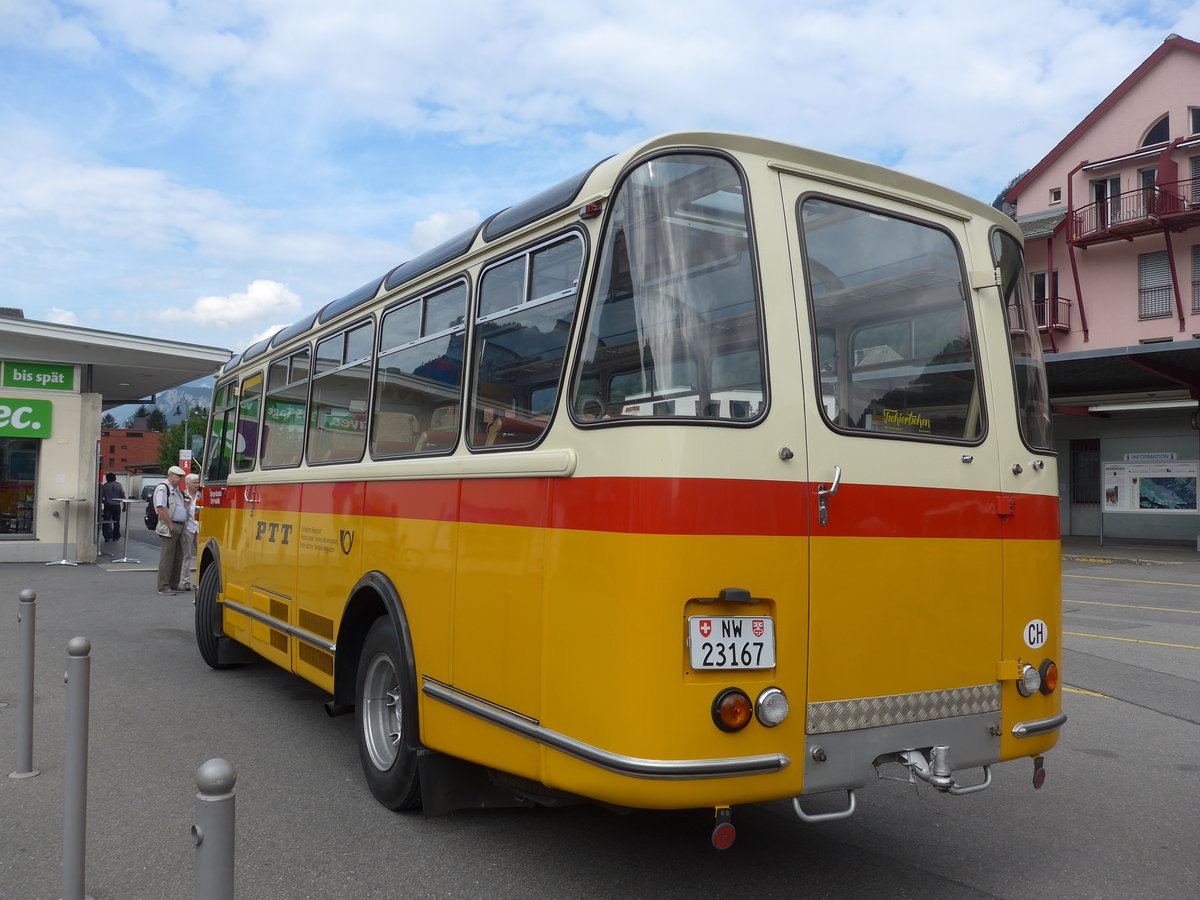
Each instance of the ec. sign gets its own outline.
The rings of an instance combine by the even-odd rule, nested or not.
[[[0,397],[0,437],[21,437],[39,439],[49,438],[51,434],[53,404],[46,400],[18,399]]]

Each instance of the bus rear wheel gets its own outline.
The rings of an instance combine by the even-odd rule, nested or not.
[[[421,805],[417,765],[417,714],[415,692],[408,663],[391,619],[386,616],[375,621],[368,631],[360,656],[356,682],[356,707],[359,756],[368,786],[378,801],[389,808],[399,810],[413,809]]]

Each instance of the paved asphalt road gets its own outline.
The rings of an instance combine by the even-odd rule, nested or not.
[[[815,827],[798,822],[786,801],[736,809],[737,843],[723,854],[708,846],[711,814],[703,811],[613,813],[594,807],[460,812],[432,819],[386,811],[371,799],[360,776],[350,717],[327,718],[320,691],[264,662],[218,673],[205,667],[195,650],[189,597],[159,598],[154,588],[155,537],[134,533],[129,552],[145,564],[65,567],[19,564],[0,565],[0,702],[16,700],[16,597],[26,586],[38,592],[34,764],[43,774],[23,781],[4,777],[15,765],[16,709],[0,706],[0,899],[60,898],[65,647],[72,635],[86,635],[93,643],[86,888],[96,900],[193,897],[191,839],[195,769],[209,757],[224,756],[237,766],[237,885],[239,898],[532,897],[695,897],[1180,898],[1197,896],[1200,867],[1200,561],[1159,564],[1063,562],[1068,726],[1058,748],[1047,757],[1048,782],[1041,792],[1030,788],[1031,765],[1025,761],[998,767],[991,790],[958,799],[885,782],[864,789],[854,818]]]

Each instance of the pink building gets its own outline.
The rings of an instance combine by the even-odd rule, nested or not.
[[[1026,237],[1026,258],[1047,361],[1062,476],[1064,534],[1195,541],[1200,517],[1195,509],[1196,471],[1200,464],[1200,433],[1196,417],[1200,379],[1200,44],[1173,34],[1006,194]]]

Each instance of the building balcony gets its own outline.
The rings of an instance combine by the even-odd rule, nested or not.
[[[1051,331],[1069,332],[1071,325],[1071,309],[1073,302],[1070,298],[1060,297],[1050,299],[1034,299],[1035,314],[1039,332],[1044,333]]]
[[[1161,185],[1128,191],[1071,211],[1070,239],[1074,244],[1083,246],[1117,240],[1129,240],[1138,236],[1170,230],[1177,231],[1200,225],[1200,179],[1188,179]]]

